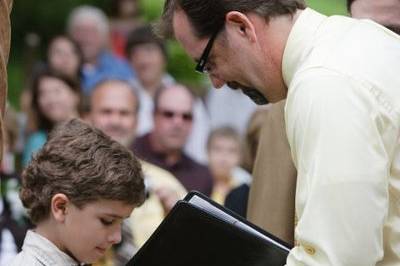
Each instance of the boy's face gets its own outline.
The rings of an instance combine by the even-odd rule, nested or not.
[[[79,262],[92,263],[97,261],[104,256],[107,250],[113,245],[121,242],[121,224],[124,218],[128,218],[135,206],[128,205],[120,201],[104,200],[99,200],[91,203],[88,203],[81,208],[78,208],[69,202],[65,208],[65,215],[59,231],[61,243],[61,249],[66,253],[73,257]]]

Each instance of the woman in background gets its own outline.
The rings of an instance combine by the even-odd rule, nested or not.
[[[22,162],[23,166],[27,165],[31,159],[32,155],[43,146],[47,139],[48,134],[56,124],[68,120],[72,118],[79,117],[80,113],[81,97],[81,92],[79,84],[76,80],[49,69],[46,69],[38,74],[33,81],[32,92],[32,114],[35,124],[35,130],[30,134],[24,147]]]
[[[48,68],[52,70],[68,77],[74,79],[80,80],[82,63],[83,62],[81,50],[75,41],[74,41],[69,37],[65,35],[56,35],[50,42],[47,51],[47,57],[46,59]]]

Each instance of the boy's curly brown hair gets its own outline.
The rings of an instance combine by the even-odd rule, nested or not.
[[[143,174],[140,163],[129,150],[107,136],[99,130],[77,119],[74,119],[57,127],[52,131],[46,144],[33,158],[31,162],[22,174],[22,187],[20,193],[20,198],[27,209],[32,222],[36,225],[49,217],[51,200],[54,195],[58,193],[65,194],[74,205],[81,208],[86,204],[100,199],[121,201],[127,204],[138,206],[142,204],[145,198]]]

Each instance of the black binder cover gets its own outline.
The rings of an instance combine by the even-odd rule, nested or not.
[[[150,238],[130,261],[126,266],[281,266],[285,265],[287,256],[290,248],[287,244],[245,220],[237,215],[214,202],[205,196],[197,192],[190,192],[183,200],[178,202]],[[195,197],[207,202],[234,219],[229,221],[215,215],[211,212],[190,202]],[[253,229],[257,233],[251,232],[242,226]]]

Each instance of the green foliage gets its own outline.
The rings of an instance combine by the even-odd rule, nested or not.
[[[309,6],[318,11],[326,15],[347,15],[346,6],[346,0],[306,0],[306,2]]]
[[[152,22],[158,19],[161,15],[164,3],[164,0],[141,0],[139,1],[140,9],[146,21],[151,22]]]
[[[54,36],[64,32],[67,16],[74,7],[85,4],[97,6],[106,10],[112,0],[31,0],[14,0],[11,16],[12,28],[12,45],[10,55],[10,61],[8,66],[9,98],[8,98],[13,106],[18,107],[19,96],[24,86],[26,80],[30,78],[25,70],[27,64],[32,63],[26,58],[28,49],[25,40],[27,33],[35,33],[39,36],[40,42],[39,51],[35,51],[35,55],[41,57],[45,51],[48,41]]]
[[[46,43],[48,39],[57,34],[64,32],[66,20],[70,12],[74,7],[85,4],[86,5],[94,5],[106,9],[111,0],[50,0],[18,0],[14,2],[11,16],[12,26],[12,30],[13,48],[20,49],[24,43],[24,37],[26,32],[35,32],[39,34],[42,40],[42,43]]]
[[[13,106],[18,106],[18,99],[21,91],[27,78],[24,69],[27,60],[26,53],[25,37],[27,33],[32,32],[37,33],[41,40],[39,55],[44,53],[48,41],[52,36],[64,32],[66,20],[69,13],[74,7],[84,4],[98,6],[104,10],[109,14],[111,4],[113,0],[15,0],[11,18],[12,24],[12,43],[10,63],[8,68],[9,74],[9,98]],[[174,41],[168,41],[169,57],[168,71],[179,81],[192,87],[199,89],[207,86],[207,80],[201,75],[193,71],[194,65],[193,61],[187,56],[179,45]],[[305,0],[311,7],[327,15],[338,14],[347,14],[345,7],[345,0]],[[146,22],[155,22],[161,14],[165,0],[140,0],[140,8]]]
[[[183,50],[179,44],[175,41],[170,40],[168,43],[169,58],[170,58],[168,66],[168,72],[172,74],[178,81],[190,87],[195,88],[198,93],[201,94],[201,90],[205,89],[207,78],[206,80],[205,76],[194,71],[195,65],[194,61],[190,58],[187,55]]]

